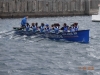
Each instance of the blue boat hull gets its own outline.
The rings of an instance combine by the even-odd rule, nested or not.
[[[27,31],[19,30],[15,30],[15,33],[21,35],[27,35],[28,36],[35,35],[39,34],[41,37],[46,38],[57,40],[63,39],[69,41],[78,42],[89,43],[89,30],[80,30],[76,32],[72,32],[62,33],[54,34],[56,33],[34,33],[31,31],[25,32]]]
[[[69,41],[78,42],[89,43],[89,30],[79,30],[81,31],[73,32],[61,33],[57,34],[53,33],[45,34],[44,37],[51,39],[59,40],[62,39]]]

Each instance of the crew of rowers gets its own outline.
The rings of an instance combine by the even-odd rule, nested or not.
[[[78,27],[79,29],[78,24],[79,23],[75,23],[70,26],[69,26],[65,23],[64,22],[63,27],[60,28],[60,25],[56,23],[57,24],[52,24],[51,27],[47,24],[46,25],[43,23],[41,23],[41,26],[38,26],[38,23],[32,23],[31,27],[28,22],[25,27],[26,31],[30,31],[30,28],[34,33],[38,31],[42,33],[47,32],[55,33],[59,33],[60,29],[61,30],[64,32],[73,32],[78,31]]]

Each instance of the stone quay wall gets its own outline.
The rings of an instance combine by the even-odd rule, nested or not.
[[[100,2],[100,0],[0,0],[0,18],[13,17],[22,17],[27,15],[31,17],[37,17],[52,16],[71,16],[82,15],[86,15],[97,14],[98,12],[98,5]]]

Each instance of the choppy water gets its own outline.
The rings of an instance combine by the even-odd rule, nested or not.
[[[35,22],[42,23],[42,22],[51,24],[55,23],[59,23],[61,24],[66,23],[69,25],[70,25],[75,22],[78,22],[79,24],[80,29],[90,29],[90,43],[88,44],[83,44],[75,42],[69,42],[57,41],[53,41],[48,39],[44,39],[42,40],[40,39],[42,38],[36,38],[33,36],[30,37],[26,36],[22,36],[14,35],[13,32],[5,33],[6,32],[12,30],[12,27],[16,26],[17,28],[20,24],[20,22],[21,18],[14,19],[0,19],[0,75],[100,75],[100,22],[92,22],[91,20],[91,16],[75,16],[73,17],[53,17],[35,18],[29,18],[28,21],[30,23]],[[94,70],[91,70],[87,69],[89,66],[94,68]],[[84,67],[85,65],[86,69],[86,70],[81,69],[79,68]],[[37,40],[41,40],[40,42]]]

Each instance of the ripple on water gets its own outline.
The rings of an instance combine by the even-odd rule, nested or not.
[[[99,48],[100,42],[100,32],[99,34],[100,30],[99,27],[100,23],[94,22],[91,21],[91,16],[73,16],[71,17],[53,17],[35,18],[29,18],[28,20],[30,24],[33,22],[37,22],[39,23],[39,27],[42,22],[43,22],[46,24],[60,23],[62,27],[63,23],[67,23],[67,25],[70,25],[75,22],[78,22],[80,30],[83,29],[90,29],[90,43],[88,44],[83,44],[75,42],[63,41],[64,40],[58,41],[46,39],[42,39],[36,36],[22,36],[14,35],[14,33],[12,32],[6,34],[0,35],[0,75],[99,75],[100,73],[100,69],[99,65],[100,59],[100,46]],[[17,25],[20,25],[19,21],[20,23],[21,18],[15,18],[17,19],[12,18],[14,19],[0,19],[0,23],[2,26],[0,25],[0,34],[13,29],[11,28]],[[94,66],[95,70],[93,71],[81,70],[78,68],[82,66]],[[12,35],[9,35],[10,34]]]

